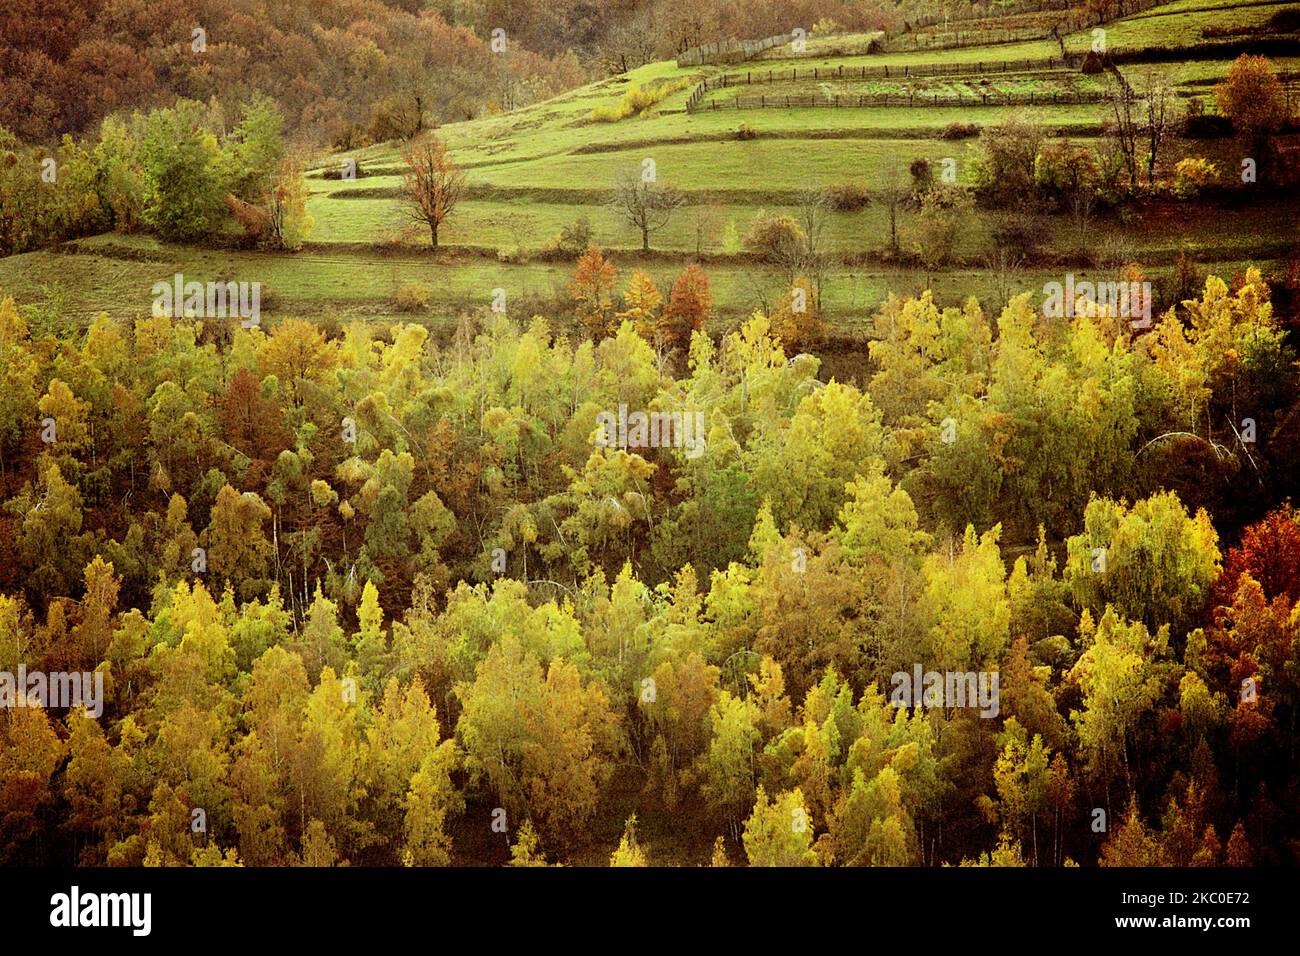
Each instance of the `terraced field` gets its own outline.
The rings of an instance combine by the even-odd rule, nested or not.
[[[63,305],[84,320],[100,311],[126,316],[148,309],[152,283],[179,271],[198,279],[251,275],[274,291],[268,313],[396,316],[392,299],[404,283],[428,286],[439,322],[452,324],[458,311],[483,308],[495,288],[504,288],[511,302],[541,304],[562,298],[572,261],[543,253],[564,227],[583,217],[621,271],[642,265],[664,285],[698,252],[710,271],[720,324],[729,324],[763,303],[773,279],[743,254],[739,239],[759,211],[788,210],[799,190],[856,181],[871,185],[916,159],[955,159],[959,181],[971,180],[975,138],[944,138],[952,124],[991,124],[1012,113],[1026,117],[1050,135],[1098,146],[1106,107],[1096,104],[1034,106],[711,109],[709,103],[761,90],[765,94],[971,96],[1103,94],[1111,80],[1065,68],[1012,70],[981,75],[802,80],[806,73],[978,63],[1059,56],[1057,43],[1043,40],[932,51],[865,54],[872,36],[812,38],[806,55],[794,58],[788,47],[773,49],[752,64],[681,69],[671,62],[654,64],[518,111],[445,126],[440,132],[467,173],[468,195],[441,231],[446,249],[432,255],[425,233],[404,218],[397,199],[403,165],[395,143],[319,158],[310,176],[310,212],[316,223],[309,247],[292,256],[166,246],[143,238],[110,236],[0,262],[0,286],[28,302]],[[975,211],[958,249],[959,265],[937,276],[898,267],[888,260],[888,212],[876,203],[859,212],[831,214],[827,229],[829,250],[860,265],[832,268],[822,303],[835,329],[858,335],[872,309],[890,290],[909,291],[931,284],[953,300],[992,292],[980,270],[998,214]],[[1299,210],[1287,206],[1263,217],[1258,209],[1167,209],[1142,221],[1097,220],[1091,241],[1109,258],[1135,257],[1157,278],[1168,272],[1181,249],[1190,251],[1203,269],[1234,273],[1248,257],[1267,265],[1294,244]],[[1181,0],[1105,25],[1108,47],[1122,51],[1186,46],[1187,58],[1121,64],[1130,77],[1153,70],[1175,87],[1178,97],[1213,99],[1212,87],[1226,76],[1234,51],[1206,54],[1204,31],[1262,30],[1286,4],[1262,0]],[[638,233],[606,204],[613,179],[653,158],[659,179],[685,191],[687,204],[652,241],[655,253],[643,259]],[[616,103],[630,87],[758,69],[799,72],[799,81],[713,90],[698,113],[685,111],[689,85],[637,118],[594,122],[591,111]],[[1173,142],[1167,160],[1204,155],[1227,169],[1237,168],[1241,148],[1230,139]],[[1040,243],[1047,257],[1070,263],[1078,242],[1066,217],[1044,216]],[[691,214],[705,206],[718,206],[722,227],[701,244]],[[1300,76],[1300,44],[1296,55],[1273,57],[1284,79]],[[348,160],[359,162],[361,175],[353,181],[324,177]],[[1071,52],[1087,50],[1093,37],[1084,30],[1064,38]],[[904,211],[900,226],[905,243],[916,227],[914,212]],[[1017,279],[1026,289],[1043,280],[1028,272]]]

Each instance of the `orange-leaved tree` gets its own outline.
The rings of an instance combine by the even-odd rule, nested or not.
[[[712,311],[712,299],[708,273],[696,263],[691,263],[674,281],[668,303],[664,308],[661,325],[666,342],[670,347],[689,348],[692,331],[701,330]]]
[[[403,158],[408,168],[404,180],[401,195],[403,207],[411,219],[429,227],[432,247],[437,248],[439,244],[439,228],[462,198],[465,188],[465,175],[452,159],[445,145],[435,136],[430,136],[404,149]]]
[[[597,342],[612,334],[612,294],[615,284],[616,270],[612,263],[606,260],[601,251],[595,244],[591,244],[578,260],[569,284],[569,292],[577,304],[579,320]]]

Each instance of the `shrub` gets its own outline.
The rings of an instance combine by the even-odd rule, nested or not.
[[[762,259],[770,261],[777,260],[802,245],[806,237],[803,230],[792,216],[785,214],[772,214],[762,210],[754,218],[742,241],[744,248],[752,254]]]
[[[758,135],[757,131],[747,122],[742,122],[736,132],[736,138],[743,141],[756,139]]]
[[[1036,157],[1034,164],[1034,182],[1041,195],[1062,205],[1080,192],[1096,190],[1101,177],[1097,165],[1090,150],[1086,147],[1065,141],[1043,145]]]
[[[851,181],[831,186],[827,193],[828,200],[833,209],[843,212],[855,212],[867,207],[870,203],[870,194],[867,185],[860,181]]]
[[[409,140],[416,136],[424,126],[424,117],[421,112],[410,109],[406,101],[397,97],[389,97],[372,104],[370,121],[365,131],[366,138],[372,142],[383,142],[393,140]]]
[[[940,138],[946,140],[957,140],[975,137],[980,133],[979,124],[955,122],[947,125],[940,134]]]
[[[1198,195],[1207,187],[1213,184],[1218,175],[1218,168],[1204,157],[1190,157],[1180,160],[1174,167],[1173,193],[1180,199],[1191,199]]]
[[[670,95],[688,88],[691,84],[689,77],[676,80],[666,81],[655,86],[643,87],[635,83],[630,84],[619,101],[612,105],[594,107],[590,115],[591,120],[599,122],[613,122],[633,116],[641,115]]]
[[[1126,200],[1129,194],[1127,169],[1122,151],[1111,143],[1111,148],[1096,155],[1098,166],[1098,180],[1096,188],[1097,196],[1106,204],[1121,210],[1126,208]]]
[[[581,254],[591,243],[593,231],[589,218],[584,214],[562,228],[554,243],[556,249],[574,256]]]
[[[921,262],[929,269],[939,268],[955,260],[963,229],[968,223],[974,203],[970,194],[960,187],[949,185],[935,187],[926,192],[920,199],[921,212],[916,226],[917,250]]]
[[[258,207],[240,200],[232,194],[226,194],[225,202],[232,215],[240,225],[243,231],[246,244],[254,244],[260,242],[269,228],[269,218],[266,212]]]
[[[807,278],[800,276],[793,281],[790,295],[782,297],[780,308],[776,309],[770,317],[772,330],[786,347],[789,354],[811,351],[824,342],[826,331],[825,325],[820,318],[814,287]],[[795,311],[795,290],[801,294],[802,309]]]
[[[399,289],[394,298],[394,307],[399,311],[405,313],[413,313],[426,311],[429,305],[431,297],[431,290],[426,286],[416,283],[405,283]]]
[[[1002,215],[995,220],[991,233],[994,248],[1014,250],[1020,255],[1031,258],[1037,254],[1043,230],[1031,214],[1021,211],[1012,211]]]
[[[929,161],[923,158],[918,158],[913,160],[909,166],[909,172],[912,182],[911,194],[915,202],[919,203],[922,197],[932,189],[935,184],[934,171]]]
[[[1276,12],[1267,22],[1266,26],[1270,31],[1280,33],[1291,33],[1300,32],[1300,9],[1290,8]]]
[[[1081,73],[1088,75],[1094,75],[1099,74],[1104,71],[1106,62],[1104,56],[1094,51],[1089,51],[1085,56],[1080,66]]]
[[[1183,121],[1183,136],[1190,139],[1199,139],[1222,138],[1232,136],[1234,131],[1231,121],[1225,116],[1217,114],[1193,114],[1189,112]]]
[[[522,264],[528,261],[527,253],[521,245],[515,244],[516,245],[498,248],[496,255],[498,261],[506,263],[518,264]]]
[[[1024,203],[1033,196],[1035,160],[1045,137],[1041,129],[1020,116],[1012,116],[982,130],[980,137],[980,151],[973,163],[976,181],[982,201],[991,206],[1010,206]]]

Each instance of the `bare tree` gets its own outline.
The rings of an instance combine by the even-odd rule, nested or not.
[[[1143,126],[1147,147],[1147,179],[1149,188],[1155,188],[1155,173],[1160,149],[1168,135],[1174,122],[1171,107],[1172,92],[1168,84],[1153,70],[1148,70],[1144,86],[1145,110],[1145,120]]]
[[[656,28],[663,40],[660,49],[671,57],[717,38],[720,32],[720,13],[710,5],[700,3],[695,0],[663,0],[656,8],[654,13]]]
[[[725,214],[722,206],[711,203],[692,207],[689,216],[689,226],[694,239],[695,254],[698,259],[703,253],[706,245],[716,242],[723,229]]]
[[[643,11],[612,27],[599,49],[599,61],[603,69],[610,74],[623,74],[655,60],[656,43],[652,25],[647,12]]]
[[[742,274],[757,310],[768,316],[772,315],[776,298],[784,293],[788,293],[789,286],[774,280],[770,271],[764,270],[747,270]]]
[[[1051,37],[1058,43],[1060,54],[1060,58],[1063,62],[1068,59],[1068,54],[1061,28],[1062,24],[1060,19],[1052,23],[1051,32]]]
[[[796,247],[796,260],[786,264],[788,277],[792,282],[801,275],[813,282],[816,299],[820,302],[825,269],[826,251],[825,233],[831,207],[826,190],[811,188],[800,192],[796,209],[796,219],[805,236],[801,247]]]
[[[615,192],[611,203],[615,211],[640,231],[642,239],[642,252],[650,252],[650,235],[666,226],[675,210],[684,203],[684,196],[679,190],[648,180],[634,173],[628,173],[616,178]]]
[[[1070,193],[1069,208],[1080,258],[1086,261],[1091,258],[1088,246],[1091,222],[1096,203],[1096,194],[1091,188],[1077,188]]]
[[[408,168],[404,178],[400,201],[407,215],[416,222],[429,227],[432,246],[437,249],[439,227],[460,201],[465,189],[465,177],[463,172],[454,162],[444,144],[432,134],[425,139],[408,147],[402,153]]]
[[[1110,132],[1116,143],[1129,179],[1130,190],[1137,191],[1139,172],[1137,153],[1142,124],[1137,104],[1137,94],[1116,66],[1108,61],[1107,65],[1116,80],[1116,87],[1109,98],[1113,120]]]
[[[1134,260],[1134,249],[1132,244],[1125,236],[1118,234],[1113,234],[1103,241],[1099,254],[1095,258],[1098,265],[1104,268],[1117,269]]]
[[[993,285],[994,292],[998,299],[998,307],[1005,307],[1016,290],[1023,273],[1024,258],[1019,252],[999,243],[985,256],[985,265]]]
[[[799,193],[796,218],[805,235],[805,251],[808,256],[818,255],[824,250],[824,235],[830,210],[830,202],[825,189],[805,189]]]
[[[882,183],[877,195],[888,211],[890,234],[890,248],[896,255],[900,251],[897,223],[899,209],[909,195],[909,187],[898,168],[892,165],[883,173]]]

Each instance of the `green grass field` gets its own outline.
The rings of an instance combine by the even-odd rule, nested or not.
[[[65,321],[86,325],[101,312],[123,321],[150,313],[153,284],[181,273],[189,280],[261,281],[267,322],[286,316],[334,315],[345,321],[351,319],[412,321],[450,329],[462,315],[486,311],[497,288],[506,290],[507,312],[520,319],[563,299],[571,268],[567,263],[504,263],[485,256],[445,251],[434,257],[412,253],[312,247],[290,256],[255,252],[223,252],[161,244],[152,240],[105,237],[81,243],[79,254],[31,253],[0,261],[0,290],[22,302],[42,303]],[[873,311],[891,291],[905,296],[931,287],[941,303],[958,304],[970,295],[999,307],[994,280],[977,262],[937,273],[878,264],[833,269],[826,277],[823,304],[832,333],[853,338],[864,337]],[[707,264],[717,307],[714,331],[726,329],[758,307],[776,302],[783,294],[781,283],[753,264],[721,261]],[[1260,241],[1238,247],[1188,245],[1203,271],[1228,276],[1267,261],[1259,256]],[[665,288],[684,262],[623,252],[611,256],[622,280],[631,268],[644,268]],[[423,285],[431,292],[428,312],[400,313],[393,304],[397,291],[405,284]],[[1059,279],[1061,270],[1041,268],[1020,273],[1012,280],[1012,290],[1040,292],[1045,282]],[[1170,246],[1161,257],[1141,256],[1153,281],[1170,274],[1178,246]],[[1106,278],[1115,268],[1072,268],[1079,277]],[[1173,243],[1185,224],[1168,224],[1167,238]],[[1113,237],[1101,232],[1095,239],[1102,245]]]

